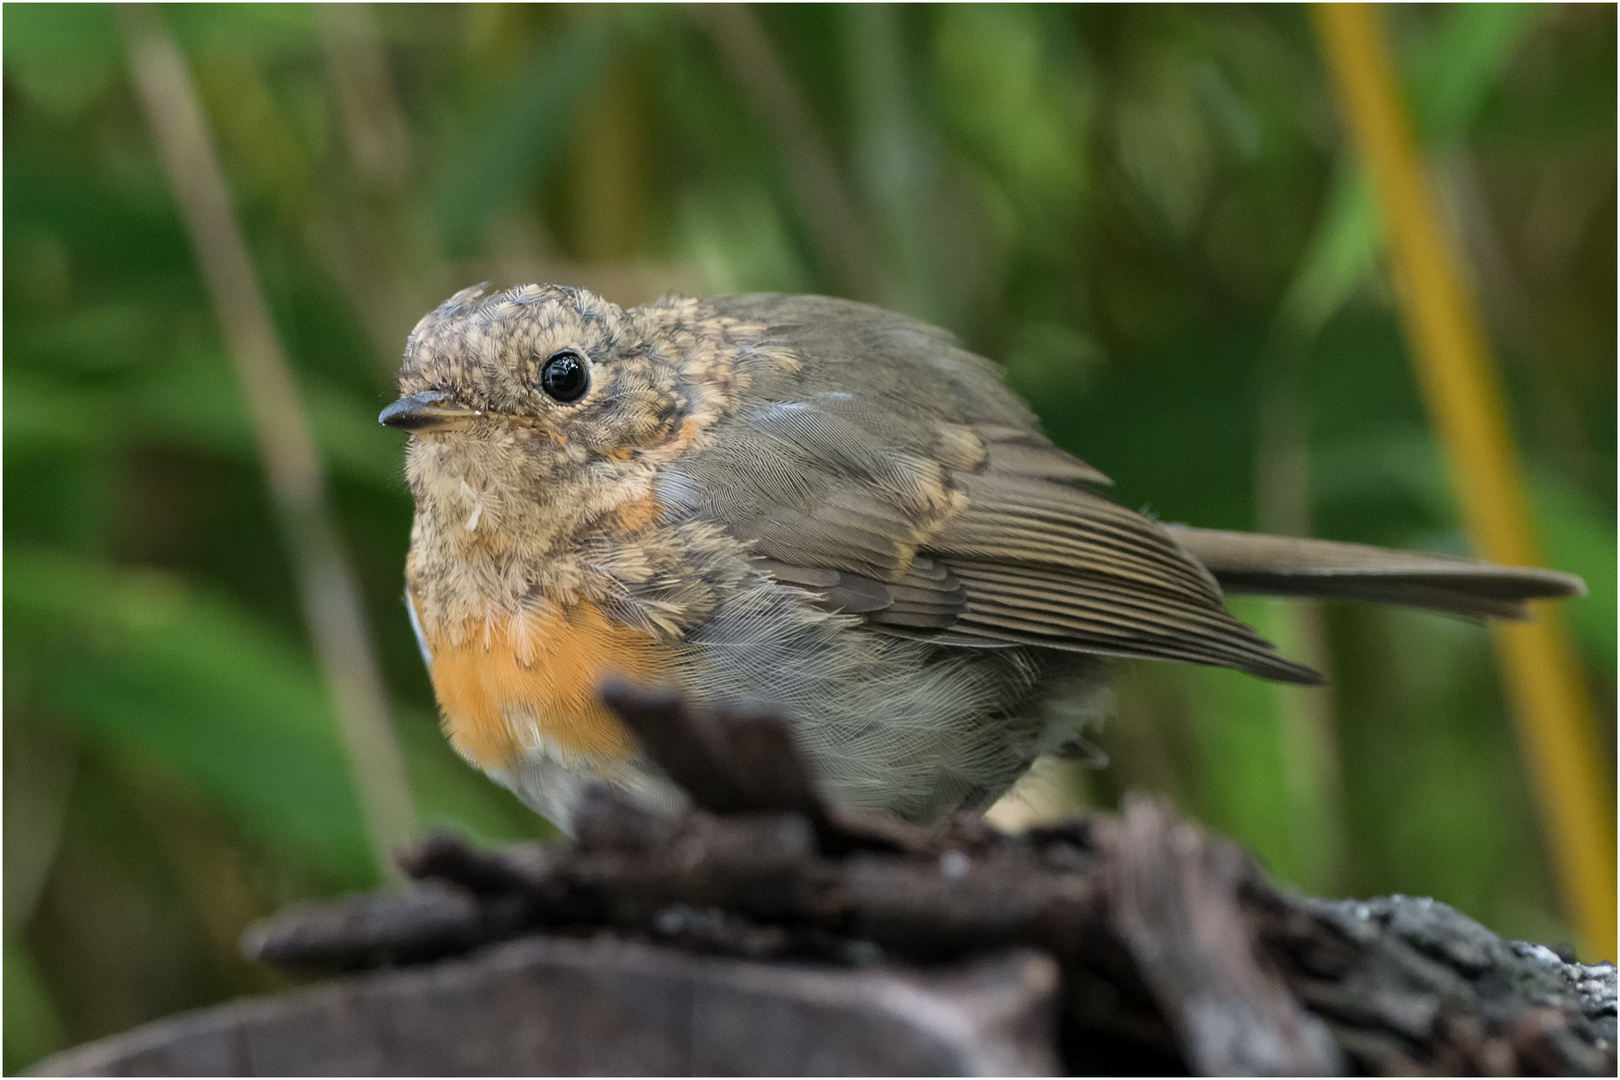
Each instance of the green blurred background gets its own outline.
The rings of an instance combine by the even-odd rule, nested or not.
[[[548,828],[447,750],[399,596],[411,509],[398,434],[375,425],[406,333],[419,315],[456,288],[482,280],[580,283],[628,305],[666,292],[815,291],[862,295],[943,325],[1003,365],[1057,440],[1116,478],[1119,499],[1167,520],[1465,553],[1445,462],[1426,426],[1392,303],[1373,210],[1342,133],[1305,10],[1291,7],[763,7],[715,16],[682,7],[185,7],[163,11],[193,71],[268,301],[297,374],[365,598],[422,819],[490,841],[549,836]],[[372,885],[375,871],[241,399],[107,7],[7,5],[4,10],[4,1068],[10,1073],[51,1050],[184,1008],[281,985],[236,957],[241,929],[287,901]],[[1186,814],[1248,843],[1280,878],[1324,895],[1434,894],[1509,936],[1568,941],[1486,634],[1471,624],[1382,608],[1236,600],[1238,613],[1333,677],[1326,693],[1273,687],[1232,673],[1142,663],[1123,670],[1106,771],[1062,780],[1104,807],[1132,786],[1166,792]],[[1605,754],[1615,746],[1616,11],[1613,5],[1398,7],[1385,13],[1446,211],[1467,252],[1510,397],[1548,563],[1586,577],[1591,598],[1563,606],[1596,700]],[[807,165],[831,161],[832,186],[806,185]]]

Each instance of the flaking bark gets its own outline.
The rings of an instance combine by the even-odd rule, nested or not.
[[[1443,903],[1402,897],[1332,902],[1294,896],[1271,885],[1236,845],[1179,821],[1158,801],[1128,797],[1119,816],[1100,815],[1008,837],[968,818],[937,834],[823,807],[781,727],[768,716],[693,716],[676,698],[619,688],[606,696],[660,766],[691,795],[693,806],[675,817],[657,817],[603,788],[586,801],[574,844],[484,852],[444,835],[402,855],[404,869],[424,884],[411,893],[381,892],[289,911],[251,930],[243,944],[250,956],[289,971],[322,976],[390,966],[446,964],[493,965],[510,978],[512,939],[579,940],[615,965],[624,940],[668,947],[658,969],[682,1002],[715,992],[714,970],[678,957],[695,953],[750,962],[737,977],[775,1003],[779,1040],[830,1022],[825,1002],[873,1002],[879,985],[935,996],[932,1015],[980,1033],[941,1049],[929,1024],[902,1011],[882,1018],[917,1037],[911,1057],[859,1058],[866,1035],[846,1026],[851,1058],[826,1059],[826,1069],[976,1071],[985,1062],[1073,1072],[1555,1074],[1613,1074],[1615,1067],[1615,966],[1566,963],[1544,947],[1504,941]],[[756,1072],[782,1068],[752,1040],[714,1038],[708,1066]],[[693,1063],[669,1048],[613,1065],[654,1072],[688,1069]],[[540,964],[551,980],[590,968],[589,953]],[[807,970],[849,972],[801,997]],[[341,1027],[365,1013],[348,998],[324,1021]],[[382,994],[384,973],[359,976],[352,995]],[[586,1068],[591,1061],[540,1056],[524,1067]],[[973,1019],[993,999],[1002,1019],[980,1030]],[[474,1014],[443,1039],[480,1038]],[[116,1047],[101,1047],[97,1067],[118,1072]],[[421,1063],[402,1059],[378,1067],[406,1071]],[[1001,971],[989,981],[960,972]],[[1042,973],[1056,972],[1055,998]]]

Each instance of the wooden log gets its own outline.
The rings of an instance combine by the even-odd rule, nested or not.
[[[349,976],[333,986],[165,1022],[48,1060],[37,1072],[684,1072],[817,1073],[1132,1072],[1614,1075],[1617,990],[1614,964],[1576,965],[1539,946],[1504,941],[1443,903],[1403,897],[1329,903],[1277,890],[1232,842],[1202,833],[1150,798],[1128,797],[1119,816],[1102,816],[1005,836],[972,819],[934,833],[830,810],[817,801],[783,727],[762,716],[692,716],[677,699],[616,688],[608,696],[657,761],[692,794],[691,809],[657,816],[605,788],[592,792],[580,811],[574,844],[483,852],[440,836],[402,858],[418,890],[376,893],[289,911],[249,932],[248,955],[294,972]]]
[[[1029,951],[1009,952],[928,974],[881,968],[857,971],[696,956],[678,950],[604,939],[584,941],[532,937],[437,965],[383,971],[280,997],[227,1004],[152,1025],[57,1055],[31,1070],[37,1075],[171,1076],[440,1075],[1051,1075],[1058,1067],[1053,1033],[1058,972],[1051,959]]]

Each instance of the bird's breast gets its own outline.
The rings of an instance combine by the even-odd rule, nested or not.
[[[620,676],[642,684],[666,682],[674,669],[669,650],[639,631],[615,623],[590,603],[565,607],[548,607],[503,617],[469,620],[455,629],[427,633],[432,678],[448,737],[460,754],[482,768],[502,768],[538,750],[565,760],[620,761],[635,754],[631,736],[600,700],[598,688],[609,677]]]

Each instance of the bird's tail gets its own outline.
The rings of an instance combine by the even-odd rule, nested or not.
[[[1345,598],[1429,609],[1469,618],[1528,619],[1527,600],[1583,596],[1587,590],[1578,576],[1539,568],[1502,566],[1468,559],[1406,552],[1348,543],[1201,529],[1184,526],[1165,526],[1181,547],[1207,568],[1226,593]]]

